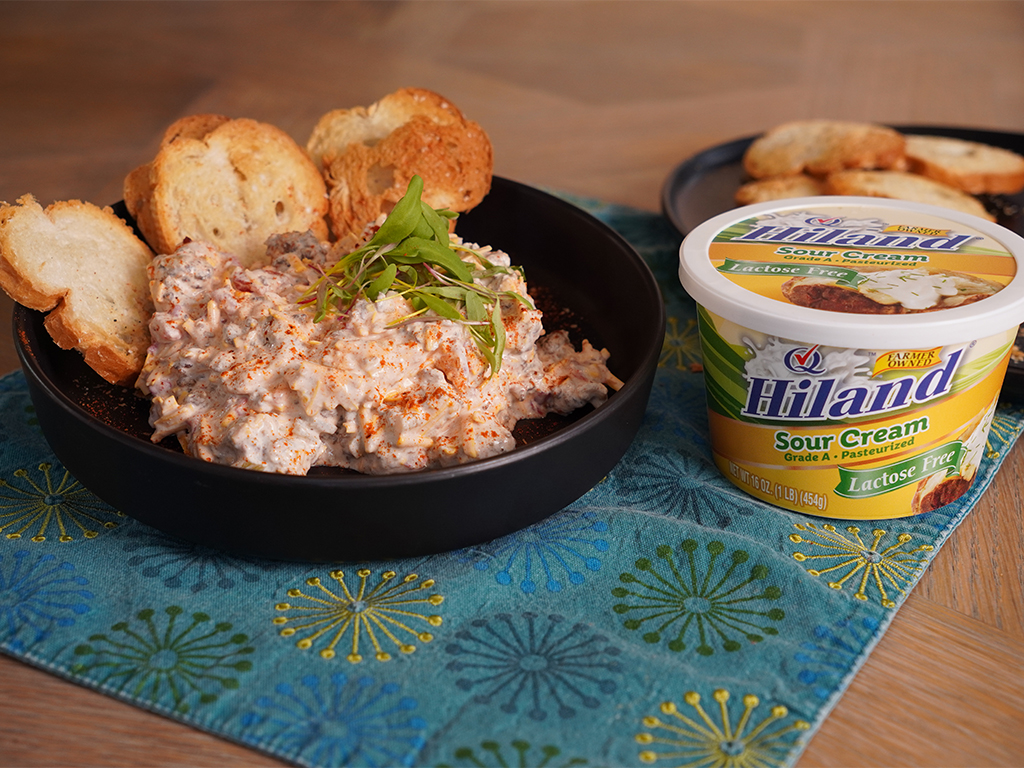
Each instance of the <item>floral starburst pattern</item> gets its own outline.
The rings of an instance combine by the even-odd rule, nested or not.
[[[550,518],[528,528],[485,545],[466,550],[465,556],[472,559],[474,569],[482,571],[494,570],[495,582],[504,586],[516,583],[524,594],[536,593],[539,582],[549,592],[561,592],[566,584],[577,585],[584,583],[586,571],[595,572],[602,566],[598,555],[607,551],[610,545],[604,536],[608,531],[608,524],[590,512],[571,511]]]
[[[879,621],[873,617],[863,617],[858,623],[845,618],[831,626],[820,625],[814,628],[813,638],[800,644],[800,649],[794,656],[794,660],[801,665],[797,678],[809,687],[819,699],[827,699],[840,684],[879,627]]]
[[[996,413],[992,419],[988,436],[986,442],[986,454],[988,458],[997,459],[1008,445],[1012,445],[1021,431],[1020,414],[1002,413]]]
[[[734,514],[750,515],[755,511],[750,500],[727,481],[712,462],[697,455],[664,449],[651,449],[641,460],[616,468],[617,493],[627,499],[629,503],[669,516],[685,518],[710,527],[723,528],[732,524]]]
[[[622,625],[630,630],[646,629],[642,639],[653,645],[668,637],[668,649],[679,652],[692,645],[699,655],[712,656],[716,643],[730,653],[742,649],[738,636],[752,643],[763,641],[765,635],[778,635],[778,630],[767,622],[781,621],[786,615],[781,608],[766,606],[782,596],[781,587],[762,584],[769,575],[768,566],[755,563],[748,571],[749,552],[737,549],[725,558],[726,547],[721,541],[710,541],[705,548],[706,556],[699,556],[699,543],[693,539],[686,539],[680,546],[680,557],[669,545],[660,545],[655,550],[660,566],[647,558],[639,558],[634,565],[641,575],[626,572],[620,575],[620,581],[629,586],[612,589],[613,596],[629,600],[612,606],[616,613],[627,617]]]
[[[9,555],[0,555],[0,641],[4,641],[14,651],[24,651],[27,646],[44,640],[54,628],[73,626],[76,617],[89,611],[88,601],[94,598],[93,592],[84,588],[89,584],[85,578],[74,573],[75,568],[71,563],[61,562],[52,554],[34,556],[24,549]]]
[[[460,747],[454,751],[455,763],[441,763],[437,768],[453,768],[457,766],[471,766],[475,768],[563,768],[588,764],[587,759],[578,757],[564,758],[559,747],[552,745],[544,745],[535,748],[530,742],[520,739],[510,741],[508,750],[496,741],[488,740],[480,743],[480,752],[471,747]]]
[[[808,550],[793,553],[793,558],[801,563],[816,563],[816,567],[806,569],[811,576],[831,576],[828,586],[839,591],[849,582],[858,585],[853,597],[863,601],[869,600],[868,591],[877,590],[880,604],[888,609],[897,606],[891,595],[902,595],[907,585],[924,569],[928,559],[916,557],[918,553],[933,552],[934,546],[925,544],[909,549],[904,549],[914,540],[910,533],[897,534],[895,543],[883,547],[882,543],[890,534],[884,529],[871,530],[872,539],[866,543],[861,537],[861,528],[852,525],[845,528],[846,535],[830,524],[819,526],[812,523],[794,525],[801,533],[789,535],[791,542],[808,545]]]
[[[440,594],[424,594],[436,585],[433,579],[420,581],[418,574],[410,574],[400,579],[395,571],[385,571],[374,586],[370,586],[371,569],[361,569],[355,572],[359,584],[351,589],[342,570],[334,570],[328,575],[337,586],[329,587],[317,576],[306,580],[306,585],[316,589],[311,595],[298,588],[288,590],[287,597],[304,601],[298,604],[287,602],[277,604],[276,610],[287,615],[276,616],[273,623],[281,627],[280,635],[284,637],[298,636],[297,647],[304,650],[323,644],[319,654],[324,659],[334,659],[338,645],[345,640],[348,648],[346,658],[351,664],[363,661],[362,649],[364,641],[372,646],[375,659],[386,662],[393,657],[385,648],[385,643],[407,654],[416,650],[414,639],[424,643],[432,641],[434,637],[428,628],[440,627],[443,621],[440,615],[420,612],[441,605],[444,599]]]
[[[240,685],[236,673],[250,671],[253,663],[244,657],[253,652],[245,634],[231,632],[232,624],[225,622],[214,623],[208,614],[197,611],[186,617],[182,607],[168,606],[162,620],[154,609],[144,609],[135,615],[137,622],[125,621],[113,624],[110,634],[96,634],[89,637],[89,643],[76,647],[74,653],[83,660],[70,667],[73,673],[89,678],[104,687],[183,713],[188,712],[195,703],[204,704],[216,701],[223,691],[236,689]]]
[[[26,535],[34,543],[46,541],[52,532],[60,542],[71,542],[78,536],[88,539],[94,538],[103,530],[117,527],[117,520],[125,516],[97,499],[66,471],[44,461],[37,466],[37,473],[21,468],[13,472],[13,482],[0,478],[0,531],[9,539],[19,539]]]
[[[669,316],[667,320],[666,332],[658,365],[662,367],[673,367],[679,370],[688,370],[692,364],[698,364],[702,361],[700,342],[696,319],[691,318],[686,320],[684,327],[680,331],[678,318]]]
[[[273,694],[257,698],[253,710],[242,716],[243,740],[261,746],[270,745],[278,752],[305,765],[328,766],[358,765],[373,766],[411,766],[425,742],[426,721],[415,713],[419,703],[413,698],[401,695],[399,683],[379,684],[370,676],[354,678],[339,672],[333,674],[325,681],[314,675],[303,676],[297,685],[282,682],[275,686]]]
[[[125,552],[130,554],[126,563],[147,578],[159,578],[165,587],[173,589],[185,589],[194,594],[212,587],[227,591],[243,583],[250,584],[257,583],[272,566],[257,560],[229,556],[218,550],[174,539],[149,528],[138,526],[126,535]]]
[[[788,708],[782,705],[774,705],[763,719],[757,721],[755,711],[760,705],[759,697],[750,693],[742,697],[742,709],[737,717],[729,708],[730,694],[725,688],[713,691],[712,698],[717,706],[717,719],[703,707],[701,695],[691,690],[684,695],[684,702],[692,711],[692,716],[669,700],[659,706],[660,715],[645,717],[642,722],[646,730],[636,735],[636,742],[645,748],[638,754],[641,761],[648,764],[670,761],[672,765],[690,768],[764,768],[783,765],[787,755],[799,740],[799,732],[810,729],[810,724],[803,720],[790,718]]]
[[[617,684],[607,673],[620,673],[623,665],[617,660],[620,650],[608,644],[607,639],[582,622],[567,627],[563,617],[555,614],[544,617],[528,611],[517,620],[509,614],[500,614],[491,619],[478,619],[455,635],[456,641],[446,647],[446,652],[457,657],[447,665],[447,669],[459,675],[454,684],[462,690],[476,690],[473,701],[480,704],[489,704],[498,699],[502,713],[515,714],[525,705],[527,716],[536,721],[546,720],[551,707],[563,720],[577,715],[577,706],[595,710],[602,702],[595,693],[609,695],[617,691]]]

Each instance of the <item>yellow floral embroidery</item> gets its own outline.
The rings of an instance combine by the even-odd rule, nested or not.
[[[37,466],[42,476],[37,482],[25,468],[13,471],[17,484],[0,479],[0,531],[9,539],[19,539],[31,530],[30,541],[38,543],[45,541],[53,528],[60,542],[71,542],[77,534],[87,539],[98,537],[101,530],[118,527],[114,520],[125,516],[101,501],[85,488],[65,470],[58,480],[54,476],[52,463],[44,462]]]
[[[375,587],[368,589],[370,569],[361,569],[355,572],[359,580],[358,587],[351,591],[341,570],[330,571],[329,576],[338,586],[330,590],[317,576],[307,579],[306,584],[319,590],[313,594],[306,594],[300,589],[289,589],[287,594],[289,598],[305,600],[307,604],[278,603],[275,610],[292,614],[274,618],[274,624],[285,627],[280,631],[281,636],[289,637],[304,633],[295,645],[301,649],[310,649],[323,638],[327,645],[319,651],[321,658],[332,659],[336,654],[335,649],[350,631],[350,650],[345,658],[352,664],[364,660],[360,652],[364,637],[373,646],[375,659],[385,662],[393,657],[384,648],[383,641],[387,641],[403,653],[412,653],[417,647],[408,642],[409,636],[425,643],[433,639],[431,632],[415,630],[409,623],[422,621],[431,627],[441,626],[442,618],[438,615],[425,615],[414,610],[413,606],[439,606],[444,598],[440,594],[420,595],[434,586],[434,580],[419,581],[419,575],[410,574],[395,582],[397,575],[394,571],[384,571]]]
[[[758,696],[749,693],[742,698],[743,709],[735,723],[728,709],[730,694],[726,689],[717,689],[712,696],[719,709],[719,723],[703,708],[700,694],[691,691],[684,694],[684,701],[695,712],[695,718],[685,715],[674,702],[666,701],[660,705],[661,716],[647,716],[641,721],[647,730],[635,736],[638,745],[660,749],[645,749],[638,754],[641,761],[650,764],[667,760],[678,767],[714,766],[718,768],[758,768],[784,765],[786,756],[797,742],[790,734],[809,729],[810,724],[802,720],[780,723],[790,714],[785,706],[779,705],[770,708],[768,716],[752,726],[753,713],[760,703]]]
[[[1013,415],[997,413],[992,420],[989,434],[986,443],[987,457],[994,459],[1001,455],[1001,451],[994,443],[993,438],[997,438],[1003,447],[1012,442],[1018,431],[1018,421]]]
[[[699,336],[696,319],[688,319],[683,330],[679,330],[677,317],[668,317],[667,322],[667,327],[659,362],[660,367],[672,366],[679,370],[687,370],[693,364],[698,364],[702,361]]]
[[[852,536],[847,537],[830,524],[819,527],[812,523],[794,525],[804,534],[791,534],[789,538],[795,543],[804,543],[822,551],[818,554],[793,553],[793,558],[802,563],[810,561],[827,561],[826,566],[807,570],[813,576],[842,572],[840,576],[827,584],[834,589],[841,589],[854,575],[861,574],[855,596],[858,600],[868,600],[868,588],[872,585],[879,591],[881,605],[892,609],[896,604],[889,595],[887,586],[902,594],[905,586],[923,569],[927,559],[914,558],[915,553],[933,551],[933,545],[922,545],[910,550],[901,549],[914,538],[908,533],[898,534],[895,543],[883,549],[879,546],[889,532],[882,529],[873,529],[871,543],[865,543],[860,536],[860,528],[850,525],[844,530]]]

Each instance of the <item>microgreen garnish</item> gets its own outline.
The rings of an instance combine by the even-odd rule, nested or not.
[[[530,299],[512,291],[493,291],[476,282],[476,278],[487,278],[512,269],[491,263],[482,253],[451,242],[448,222],[458,214],[446,209],[434,209],[422,200],[423,180],[417,175],[411,179],[406,192],[368,242],[340,259],[325,271],[300,299],[300,304],[315,304],[314,321],[319,322],[329,315],[344,316],[359,298],[375,301],[388,291],[397,291],[410,303],[414,312],[393,325],[429,320],[448,319],[465,324],[494,376],[500,368],[505,347],[505,330],[502,320],[501,299],[513,299],[532,309]],[[472,254],[472,261],[464,261],[459,253]]]

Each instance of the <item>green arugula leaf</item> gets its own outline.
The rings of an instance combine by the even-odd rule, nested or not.
[[[431,315],[465,324],[493,375],[499,372],[506,342],[501,306],[502,299],[514,300],[532,309],[533,305],[529,298],[512,291],[495,292],[476,282],[515,270],[491,263],[484,255],[462,245],[452,245],[448,223],[458,215],[446,209],[434,209],[422,200],[423,180],[417,175],[412,178],[405,193],[366,244],[344,256],[322,274],[300,299],[300,305],[315,304],[314,320],[318,322],[333,314],[344,315],[359,298],[376,301],[390,290],[403,294],[416,312],[399,322],[430,320]],[[468,255],[472,261],[463,260],[460,253]]]
[[[398,267],[395,263],[387,265],[367,287],[365,291],[367,298],[372,301],[376,301],[379,295],[390,289],[396,279]]]

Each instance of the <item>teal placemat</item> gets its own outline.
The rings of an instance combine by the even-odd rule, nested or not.
[[[295,763],[312,766],[764,766],[792,764],[856,673],[943,542],[975,504],[1024,425],[1020,410],[1000,407],[979,476],[966,497],[924,516],[888,521],[829,521],[782,511],[748,498],[720,476],[709,454],[702,376],[691,369],[700,359],[694,308],[676,280],[678,237],[664,218],[648,212],[572,199],[622,232],[652,266],[666,296],[668,330],[649,408],[637,439],[613,472],[575,504],[535,526],[481,546],[412,560],[292,565],[232,557],[168,538],[104,505],[77,483],[51,454],[37,426],[21,372],[0,378],[0,648],[12,656],[99,691]]]

